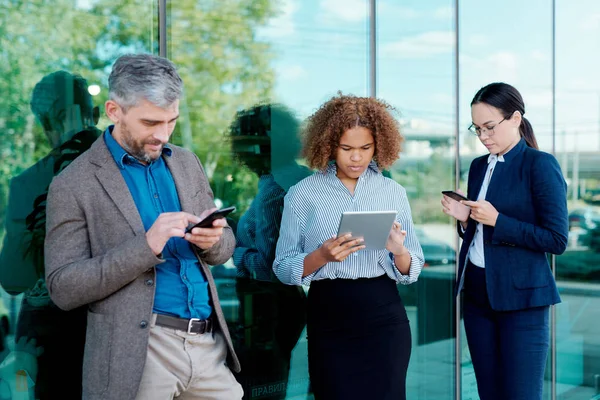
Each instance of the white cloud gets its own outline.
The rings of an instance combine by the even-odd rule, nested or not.
[[[514,53],[506,51],[501,51],[492,54],[485,58],[475,57],[463,54],[460,55],[461,75],[466,77],[466,79],[475,83],[472,79],[476,79],[476,86],[480,87],[490,82],[499,81],[503,81],[509,83],[516,83],[518,75],[518,56]]]
[[[441,105],[453,105],[455,101],[455,97],[449,94],[445,93],[436,93],[432,95],[432,101]]]
[[[382,53],[389,57],[402,58],[425,58],[441,54],[452,53],[455,49],[455,32],[451,31],[432,31],[405,38],[395,42],[383,44],[381,48]]]
[[[333,25],[337,26],[341,23],[365,23],[370,14],[370,9],[367,2],[363,0],[319,0],[319,6],[320,12],[317,17],[318,22],[325,25]],[[387,18],[393,21],[406,20],[413,20],[423,15],[414,8],[397,5],[394,1],[379,1],[377,5],[377,12],[380,18]]]
[[[84,10],[86,11],[91,10],[91,9],[96,1],[92,0],[76,0],[75,3],[75,7],[78,9]]]
[[[267,39],[275,39],[287,36],[292,36],[295,32],[295,27],[293,19],[294,15],[299,7],[297,0],[279,0],[280,7],[278,15],[269,21],[268,26],[258,29],[258,36]]]
[[[489,37],[479,34],[474,34],[472,35],[468,35],[466,40],[469,47],[479,47],[488,45],[490,41]]]
[[[401,19],[405,20],[410,19],[414,19],[420,16],[419,12],[413,8],[400,6],[389,2],[382,1],[378,3],[377,11],[380,16],[388,16],[395,20]]]
[[[531,55],[530,55],[533,60],[537,62],[547,62],[549,61],[549,57],[548,54],[540,50],[535,50],[531,52]]]
[[[600,86],[595,80],[591,80],[587,78],[583,77],[572,77],[564,82],[560,81],[560,88],[563,90],[578,93],[593,93],[600,92]]]
[[[368,15],[368,4],[362,0],[321,0],[320,5],[321,10],[324,12],[326,19],[335,19],[347,22],[359,22],[365,20]]]
[[[509,71],[516,70],[518,62],[517,60],[518,58],[516,54],[511,52],[506,51],[502,51],[497,53],[493,54],[489,57],[489,62],[497,66],[497,70],[505,70]]]
[[[454,8],[449,6],[442,6],[444,7],[440,7],[435,10],[434,11],[434,18],[439,19],[447,20],[448,19],[454,18]]]
[[[600,30],[600,13],[594,13],[596,14],[591,14],[585,17],[580,26],[583,31],[591,31]]]
[[[544,90],[542,91],[538,91],[526,93],[523,94],[527,108],[538,108],[547,109],[552,107],[553,99],[551,90]]]
[[[302,66],[298,65],[289,65],[283,66],[278,68],[277,71],[280,79],[288,81],[292,81],[300,79],[308,76],[307,72]]]

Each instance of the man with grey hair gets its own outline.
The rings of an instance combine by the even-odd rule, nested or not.
[[[91,147],[53,180],[49,192],[45,252],[47,285],[52,300],[65,311],[87,304],[88,320],[83,371],[83,399],[242,399],[243,391],[229,368],[239,372],[239,366],[208,265],[222,264],[230,258],[235,246],[235,237],[223,218],[216,220],[211,228],[195,228],[186,234],[187,227],[198,222],[215,209],[211,190],[201,164],[195,154],[168,143],[179,114],[178,106],[182,91],[182,81],[172,63],[166,59],[150,55],[126,55],[117,59],[109,78],[109,99],[105,105],[106,114],[113,123]]]

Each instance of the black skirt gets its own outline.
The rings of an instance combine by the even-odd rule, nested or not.
[[[406,400],[406,375],[411,352],[411,336],[408,318],[394,281],[384,275],[378,278],[350,280],[341,279],[313,281],[309,290],[307,322],[309,371],[313,391],[315,399],[336,400],[368,399],[377,400]]]

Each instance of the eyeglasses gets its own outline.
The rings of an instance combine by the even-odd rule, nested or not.
[[[494,129],[504,121],[507,119],[503,117],[503,119],[492,127],[487,128],[483,128],[477,127],[473,124],[470,125],[468,129],[469,131],[479,137],[483,134],[487,134],[488,138],[494,135]]]

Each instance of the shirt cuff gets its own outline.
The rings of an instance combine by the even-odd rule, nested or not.
[[[409,269],[409,273],[406,275],[401,273],[398,269],[395,263],[395,259],[394,255],[390,252],[389,254],[392,267],[396,277],[397,282],[404,285],[408,285],[416,282],[421,271],[422,267],[417,256],[416,258],[411,251],[408,251],[410,256],[411,256],[411,260]]]
[[[294,256],[293,263],[291,267],[290,276],[290,284],[298,286],[305,285],[309,285],[316,272],[316,271],[304,277],[302,277],[304,270],[304,260],[309,253],[301,253]]]

